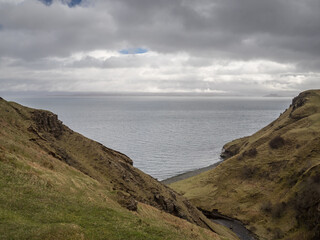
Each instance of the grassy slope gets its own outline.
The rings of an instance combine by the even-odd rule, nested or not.
[[[320,90],[302,92],[294,101],[292,105],[275,121],[250,137],[238,139],[229,143],[224,146],[226,153],[234,156],[226,160],[216,168],[191,178],[172,184],[171,187],[185,196],[195,205],[209,211],[216,210],[226,215],[239,219],[248,225],[250,229],[263,239],[320,239],[320,105]]]
[[[0,99],[0,239],[237,239],[226,228],[211,223],[196,209],[182,197],[178,195],[149,176],[134,168],[131,160],[122,154],[107,148],[72,131],[58,121],[55,115],[49,112],[31,109]],[[209,227],[215,230],[217,234],[202,227]],[[181,217],[176,217],[168,213]]]

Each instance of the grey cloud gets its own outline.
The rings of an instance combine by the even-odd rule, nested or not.
[[[19,4],[0,3],[0,60],[12,59],[9,67],[23,68],[31,70],[75,68],[95,68],[108,69],[150,67],[154,69],[172,65],[177,63],[143,56],[129,58],[113,57],[106,59],[98,59],[87,56],[80,60],[66,63],[56,60],[52,57],[68,58],[74,53],[105,49],[116,51],[125,48],[144,47],[163,55],[185,53],[191,58],[180,63],[187,67],[199,68],[211,66],[218,62],[266,60],[296,66],[296,72],[305,74],[309,72],[319,73],[320,61],[320,0],[292,0],[288,1],[270,0],[261,1],[253,0],[150,0],[100,0],[92,1],[86,0],[85,4],[71,8],[57,0],[49,7],[36,0],[26,0]],[[195,74],[190,73],[190,81],[181,81],[177,79],[165,80],[154,79],[152,84],[164,89],[181,89],[210,88],[220,90],[231,88],[245,91],[246,85],[245,79],[233,84],[225,81],[205,82]],[[301,88],[319,85],[317,74],[304,79],[300,85],[285,82],[282,78],[278,81],[289,88]],[[268,87],[251,82],[253,92]],[[8,67],[8,63],[0,63],[0,67]],[[44,87],[49,87],[50,83],[44,82]],[[3,76],[1,83],[7,82]]]
[[[110,57],[103,62],[103,67],[106,68],[132,68],[145,66],[144,65],[142,61],[141,63],[141,59],[137,58],[133,57],[135,58],[124,59],[120,57]]]
[[[213,65],[213,60],[206,58],[196,57],[192,57],[189,59],[184,63],[188,66],[199,67],[204,67],[208,66]]]
[[[23,78],[19,79],[15,78],[8,78],[4,79],[1,79],[1,90],[6,89],[6,91],[45,91],[52,90],[52,82],[46,81],[41,80],[33,78]],[[59,80],[55,80],[56,87],[57,86],[58,86],[56,90],[61,90],[59,91],[67,90],[67,89],[71,91],[72,87],[70,87],[70,80],[69,82],[65,79],[61,79]],[[73,85],[76,83],[74,82],[71,84]]]
[[[84,68],[94,67],[97,68],[107,68],[111,69],[124,68],[131,68],[148,67],[156,69],[162,67],[170,67],[175,66],[177,67],[182,64],[186,67],[204,67],[212,65],[212,60],[206,58],[196,57],[191,57],[185,60],[182,60],[178,62],[175,62],[167,57],[151,56],[140,54],[130,54],[127,55],[112,56],[108,58],[104,59],[100,59],[89,56],[85,56],[85,57],[81,59],[65,65],[65,67]]]
[[[67,67],[84,68],[93,67],[98,68],[102,68],[103,64],[103,61],[95,58],[94,57],[86,56],[87,57],[80,59],[82,60],[78,60],[66,65]]]
[[[275,0],[267,1],[244,0],[202,1],[203,9],[207,5],[212,6],[210,11],[203,15],[193,8],[195,4],[183,5],[183,1],[159,1],[163,3],[153,7],[143,1],[133,0],[130,4],[130,9],[115,12],[113,16],[120,25],[119,32],[123,38],[129,38],[136,42],[142,42],[152,46],[151,48],[163,51],[171,51],[184,50],[189,51],[193,54],[218,54],[222,57],[236,57],[240,59],[264,58],[273,59],[282,58],[293,61],[299,54],[310,56],[319,57],[319,42],[317,37],[320,33],[320,17],[318,13],[320,9],[319,2],[315,0],[302,1],[279,1]],[[124,5],[128,6],[127,1],[119,1]],[[139,11],[144,13],[139,15]],[[156,14],[153,13],[157,9]]]
[[[75,61],[70,64],[67,64],[66,67],[83,68],[88,68],[92,67],[97,68],[108,68],[112,69],[123,68],[131,68],[144,67],[150,63],[148,60],[149,58],[146,59],[142,57],[138,56],[119,56],[117,57],[113,56],[106,59],[98,59],[93,57],[87,56],[83,58]]]
[[[115,49],[119,48],[121,44],[132,46],[146,46],[153,50],[161,52],[175,52],[182,51],[189,52],[195,55],[207,55],[218,54],[214,57],[243,59],[264,58],[276,60],[280,58],[295,62],[296,57],[301,56],[319,58],[320,16],[320,4],[318,0],[297,1],[299,0],[285,1],[272,0],[268,1],[244,0],[202,1],[164,0],[160,1],[140,0],[96,1],[93,6],[72,8],[57,4],[47,7],[32,1],[27,1],[18,6],[3,4],[0,8],[0,21],[5,27],[6,31],[2,32],[0,50],[1,54],[10,55],[15,54],[20,57],[42,57],[54,55],[65,56],[73,52],[86,50],[110,48]],[[17,41],[24,38],[24,43]]]
[[[48,70],[53,69],[60,68],[64,67],[63,63],[59,61],[52,59],[44,58],[38,59],[31,61],[30,60],[26,61],[22,59],[10,59],[8,62],[8,59],[6,59],[0,58],[0,66],[3,64],[9,67],[20,68],[18,67],[36,70]]]
[[[32,59],[53,56],[68,56],[74,52],[98,49],[104,48],[108,48],[115,43],[111,34],[113,26],[111,19],[107,12],[97,11],[93,8],[70,8],[64,5],[55,4],[49,7],[46,6],[41,3],[30,0],[27,0],[19,5],[0,4],[0,21],[4,25],[4,30],[0,32],[0,56],[11,56],[26,59]]]

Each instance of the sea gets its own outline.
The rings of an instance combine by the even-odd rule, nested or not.
[[[65,125],[87,137],[97,141],[130,157],[134,161],[134,166],[157,179],[162,180],[186,172],[209,166],[221,160],[220,155],[223,145],[232,140],[253,134],[277,118],[291,104],[291,98],[269,97],[222,97],[200,96],[132,96],[120,95],[114,96],[21,96],[8,99],[29,107],[49,110],[57,114],[59,118]]]

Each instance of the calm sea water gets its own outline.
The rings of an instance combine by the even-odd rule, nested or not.
[[[208,166],[220,160],[219,156],[223,145],[234,139],[252,134],[275,119],[289,106],[291,99],[287,98],[231,98],[197,97],[124,96],[104,96],[102,97],[22,97],[9,99],[31,107],[49,110],[57,114],[64,123],[72,129],[111,148],[122,152],[132,158],[136,167],[160,180],[188,171]]]

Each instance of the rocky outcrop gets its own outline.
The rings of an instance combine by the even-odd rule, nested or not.
[[[34,121],[36,125],[37,130],[46,132],[52,134],[55,138],[59,138],[62,135],[64,128],[62,121],[59,120],[57,115],[47,111],[37,110],[36,110],[32,112],[32,118]]]
[[[307,92],[300,93],[297,97],[293,98],[292,102],[291,106],[292,104],[292,112],[296,110],[298,108],[303,106],[307,101],[307,97],[311,95],[311,92],[305,91]]]
[[[318,111],[320,107],[317,105],[315,105],[310,102],[310,99],[314,99],[312,100],[315,101],[315,99],[320,99],[319,95],[314,91],[310,90],[311,91],[306,91],[301,93],[296,97],[294,98],[290,107],[291,107],[290,118],[294,120],[301,120],[299,119],[305,118]]]
[[[122,206],[126,208],[131,211],[137,211],[137,206],[138,202],[129,194],[124,194],[123,192],[119,192],[117,193],[118,199],[118,203]]]
[[[245,138],[238,139],[229,143],[224,145],[221,152],[220,157],[224,160],[225,160],[234,156],[238,154],[242,146],[246,145],[247,143],[247,137],[243,137]]]

